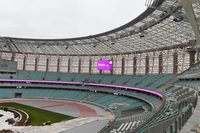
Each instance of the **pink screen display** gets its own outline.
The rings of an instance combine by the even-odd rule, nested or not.
[[[112,70],[112,60],[98,60],[97,63],[97,70]]]

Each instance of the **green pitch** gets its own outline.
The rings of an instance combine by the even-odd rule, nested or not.
[[[0,106],[4,106],[11,107],[25,111],[29,116],[29,118],[28,125],[37,126],[42,125],[42,123],[49,121],[53,122],[51,123],[61,122],[59,121],[64,121],[72,119],[72,117],[70,116],[65,115],[49,111],[33,107],[29,106],[16,103],[0,103]]]

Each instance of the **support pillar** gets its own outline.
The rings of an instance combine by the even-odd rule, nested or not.
[[[17,54],[13,53],[12,54],[11,61],[14,61],[15,59],[15,55]]]
[[[200,61],[200,48],[198,48],[196,49],[197,57],[197,61]]]
[[[185,122],[185,116],[183,112],[182,117],[182,128],[184,126]]]
[[[159,58],[159,67],[158,65],[159,69],[159,74],[163,74],[163,55],[164,54],[160,53]]]
[[[174,52],[173,57],[173,74],[177,74],[178,72],[178,53],[176,52]]]
[[[57,63],[57,72],[60,72],[60,58],[58,58]]]
[[[136,75],[137,71],[137,58],[138,57],[134,56],[133,61],[133,75]]]
[[[99,70],[99,74],[101,75],[102,74],[102,70]]]
[[[192,4],[195,3],[199,3],[200,5],[200,0],[182,0],[180,1],[182,5],[183,6],[187,17],[189,21],[195,35],[195,37],[197,41],[196,49],[197,55],[197,61],[199,61],[200,57],[199,51],[200,45],[200,34],[199,23],[198,25],[199,21],[199,18],[196,17],[194,11]]]
[[[23,61],[23,70],[26,70],[26,67],[27,55],[25,55]]]
[[[35,59],[35,71],[38,71],[38,66],[39,58],[37,56]]]
[[[99,70],[99,74],[101,75],[102,74],[102,70]],[[100,60],[102,60],[101,58]]]
[[[188,51],[190,59],[190,67],[191,67],[195,64],[195,60],[196,50],[194,49],[189,49]]]
[[[178,131],[178,123],[176,119],[175,124],[175,129],[174,133],[177,133]]]
[[[78,68],[78,73],[81,73],[81,59],[79,57]]]
[[[182,120],[180,115],[179,120],[179,131],[181,131],[182,125]]]
[[[50,71],[49,70],[49,61],[50,63],[49,58],[47,58],[46,63],[46,72]]]
[[[149,73],[149,57],[150,56],[146,55],[145,64],[145,74],[148,75]]]
[[[110,70],[110,74],[113,75],[113,69],[114,67],[113,58],[111,58],[112,64],[112,70]]]
[[[171,124],[170,129],[170,133],[173,133],[173,126]]]
[[[122,60],[121,69],[121,75],[125,75],[124,74],[125,70],[124,72],[125,68],[125,58],[123,56]]]
[[[92,72],[92,59],[90,57],[89,62],[89,74],[93,73]]]
[[[69,58],[68,61],[68,72],[72,71],[70,70],[71,66],[71,58]]]

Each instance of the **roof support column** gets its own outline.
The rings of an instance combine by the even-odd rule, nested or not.
[[[102,70],[99,70],[99,74],[101,75],[102,74]],[[102,59],[103,58],[99,59],[102,60]]]
[[[50,71],[49,70],[49,61],[50,63],[49,58],[47,58],[46,61],[46,72]]]
[[[60,56],[57,61],[57,72],[60,72]]]
[[[15,59],[15,55],[17,54],[13,53],[12,54],[11,61],[14,61]]]
[[[26,70],[26,67],[27,55],[25,55],[23,61],[23,70]]]
[[[159,69],[159,74],[162,74],[163,72],[163,54],[161,52],[159,55],[159,67],[158,65]]]
[[[101,75],[102,74],[102,70],[99,70],[99,74]]]
[[[90,57],[89,62],[89,74],[93,73],[92,72],[92,59]]]
[[[82,66],[81,61],[82,61],[80,57],[79,59],[78,66],[78,73],[81,73],[81,64]]]
[[[112,70],[110,70],[110,74],[113,75],[113,67],[114,69],[113,57],[111,58],[112,64]]]
[[[35,59],[35,71],[39,70],[38,69],[38,65],[39,59],[37,56]]]
[[[148,75],[149,73],[149,55],[146,55],[145,64],[145,74]]]
[[[192,6],[193,3],[199,3],[200,5],[200,0],[181,0],[181,4],[182,4],[185,10],[187,17],[188,18],[194,32],[197,40],[197,46],[196,44],[197,50],[196,48],[197,55],[197,59],[199,62],[200,56],[199,52],[200,46],[200,31],[198,22],[200,18],[196,18],[193,7]]]
[[[133,75],[136,75],[137,71],[137,57],[135,55],[133,58]]]
[[[126,58],[122,57],[121,70],[121,75],[124,75],[125,67],[125,59]]]
[[[197,61],[200,61],[200,48],[198,48],[196,49],[197,57]]]
[[[189,57],[190,63],[190,67],[192,67],[195,63],[195,58],[196,50],[192,48],[191,49],[187,49],[188,54],[189,52],[189,56],[190,58]]]
[[[173,74],[177,74],[178,72],[178,54],[176,50],[173,54]]]
[[[68,72],[72,71],[70,70],[71,66],[71,58],[69,58],[68,61]]]
[[[99,74],[102,74],[102,70],[99,70]]]

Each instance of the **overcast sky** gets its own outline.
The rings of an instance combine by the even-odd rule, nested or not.
[[[92,35],[110,30],[111,30],[127,23],[140,14],[146,9],[145,4],[145,0],[0,0],[0,36],[20,37],[27,38],[65,38],[84,36]]]

